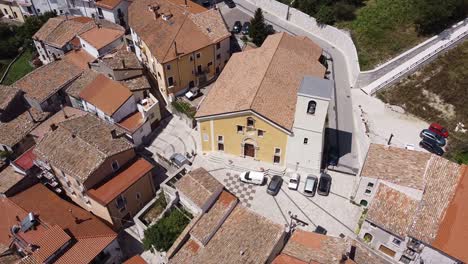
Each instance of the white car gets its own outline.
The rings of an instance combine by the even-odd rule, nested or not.
[[[251,171],[247,171],[249,172],[245,172],[241,173],[239,177],[242,182],[250,183],[259,185],[263,184],[264,180],[265,180],[265,176],[263,172]]]
[[[194,100],[195,98],[199,96],[200,92],[200,89],[198,87],[194,87],[190,89],[185,95],[186,98],[190,100]]]
[[[288,184],[288,188],[293,190],[297,190],[300,182],[300,175],[297,173],[292,173],[289,179]]]

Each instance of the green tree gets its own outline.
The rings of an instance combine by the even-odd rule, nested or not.
[[[339,21],[347,21],[352,20],[355,18],[355,14],[356,6],[345,2],[340,1],[339,3],[338,1],[334,7],[334,15],[336,20]]]
[[[446,28],[455,21],[460,20],[466,17],[468,8],[468,0],[446,0],[442,1],[438,0],[414,0],[415,7],[418,12],[415,19],[415,23],[420,34],[435,34],[440,32]]]
[[[262,45],[265,39],[266,39],[270,32],[265,23],[263,13],[260,7],[255,12],[254,16],[251,20],[251,25],[249,35],[255,45],[260,46]]]
[[[18,29],[18,36],[22,41],[24,47],[28,47],[32,42],[32,37],[42,26],[45,23],[51,18],[56,16],[57,15],[53,12],[47,12],[39,16],[31,16],[27,17],[25,21]]]
[[[335,21],[335,16],[333,7],[326,5],[322,5],[319,9],[315,16],[316,20],[318,24],[325,24],[332,25]]]

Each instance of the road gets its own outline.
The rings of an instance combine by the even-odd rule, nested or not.
[[[336,90],[334,102],[332,102],[331,109],[335,113],[330,113],[330,121],[336,117],[337,122],[330,122],[331,129],[337,131],[338,137],[338,148],[341,155],[338,168],[342,167],[348,170],[351,168],[355,169],[360,167],[358,156],[358,152],[357,145],[353,136],[354,132],[354,122],[352,108],[352,103],[350,89],[350,84],[348,78],[347,65],[343,54],[337,50],[332,45],[313,35],[277,17],[264,12],[265,21],[273,26],[276,31],[280,31],[287,32],[294,35],[300,35],[307,36],[323,48],[324,52],[331,56],[333,65],[333,72],[335,83],[335,90]],[[235,20],[239,20],[243,22],[254,14],[249,10],[254,10],[258,8],[252,5],[248,7],[237,4],[237,8],[230,9],[222,3],[218,5],[228,26],[231,27]]]

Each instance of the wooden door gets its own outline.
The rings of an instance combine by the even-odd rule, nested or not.
[[[256,157],[255,156],[255,149],[254,145],[250,144],[244,144],[244,156]]]

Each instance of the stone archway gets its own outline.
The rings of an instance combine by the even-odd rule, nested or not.
[[[241,155],[244,157],[249,157],[256,158],[256,156],[258,148],[257,143],[254,139],[250,138],[244,138],[242,142],[242,151]]]

